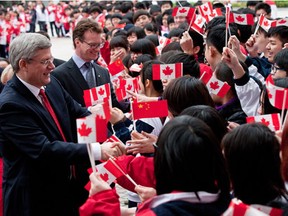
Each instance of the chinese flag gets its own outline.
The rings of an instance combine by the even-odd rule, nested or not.
[[[161,101],[143,102],[133,102],[132,105],[133,116],[134,120],[142,118],[149,118],[160,117],[164,117],[168,116],[168,105],[166,100],[159,100]]]
[[[153,80],[157,80],[174,79],[183,76],[183,63],[176,63],[174,64],[154,64],[152,65],[152,69],[153,77],[152,75]]]
[[[121,59],[119,59],[117,60],[111,64],[109,66],[108,64],[108,69],[111,75],[114,76],[117,74],[123,72],[121,71],[125,71],[125,67]]]

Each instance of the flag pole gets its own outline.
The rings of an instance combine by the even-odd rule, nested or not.
[[[182,6],[182,5],[179,0],[177,0],[178,3],[181,8]]]
[[[287,92],[287,90],[285,90],[284,93],[284,98],[282,107],[281,116],[280,122],[281,124],[281,128],[283,124],[284,125],[283,119],[284,117],[284,111],[286,107]],[[287,116],[287,112],[285,118],[285,120]]]
[[[260,24],[259,20],[258,20],[255,30],[253,34],[255,36],[256,36],[256,32],[257,33],[260,26]]]
[[[88,143],[86,144],[87,148],[88,154],[90,161],[92,169],[94,174],[96,173],[95,161],[93,153],[91,149],[91,143]]]
[[[134,113],[132,103],[133,103],[131,97],[130,99],[130,103],[131,109],[133,120],[133,127],[136,132],[136,122],[134,118]],[[138,100],[137,99],[137,101],[138,101]]]

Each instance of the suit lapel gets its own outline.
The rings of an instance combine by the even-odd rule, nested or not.
[[[71,77],[74,81],[75,85],[77,85],[83,90],[89,89],[89,87],[80,70],[71,57],[70,60],[67,62],[67,66],[70,72]]]

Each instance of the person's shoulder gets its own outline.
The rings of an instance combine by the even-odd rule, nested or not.
[[[65,61],[54,69],[52,74],[57,73],[65,73],[69,72],[69,68],[71,68],[75,66],[76,67],[77,67],[72,58],[70,59],[66,62]]]

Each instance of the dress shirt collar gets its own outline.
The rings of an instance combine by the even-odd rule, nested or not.
[[[81,59],[75,52],[72,56],[72,58],[75,63],[79,69],[86,63],[83,59]]]
[[[38,97],[40,90],[39,88],[32,85],[28,83],[23,80],[18,76],[17,75],[16,73],[17,78],[29,89],[36,98],[38,98]],[[43,89],[45,88],[43,87],[42,87]]]

